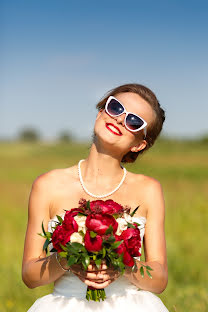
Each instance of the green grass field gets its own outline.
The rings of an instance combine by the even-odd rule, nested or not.
[[[185,312],[198,311],[203,312],[208,311],[208,283],[207,256],[207,240],[206,233],[208,226],[208,143],[204,142],[172,141],[159,140],[156,144],[134,164],[125,165],[127,170],[152,176],[160,181],[163,187],[166,205],[166,233],[169,275],[169,281],[166,290],[159,296],[170,312]],[[54,168],[64,168],[74,165],[80,159],[86,157],[89,151],[90,144],[80,144],[70,143],[66,144],[22,143],[0,143],[0,158],[1,172],[0,179],[1,243],[1,262],[0,271],[1,280],[0,287],[0,312],[10,311],[19,312],[27,311],[36,299],[51,292],[53,288],[53,284],[33,289],[27,288],[21,280],[21,267],[27,218],[27,204],[32,183],[37,176]]]

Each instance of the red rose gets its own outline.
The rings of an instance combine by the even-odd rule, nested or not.
[[[131,255],[126,251],[125,253],[124,251],[123,261],[125,265],[132,267],[134,265],[134,261]]]
[[[122,242],[115,250],[115,252],[119,253],[117,254],[121,254],[125,252],[126,252],[126,246],[124,242]],[[115,235],[116,241],[121,241],[122,240],[121,236]]]
[[[109,200],[103,201],[104,200],[99,200],[91,201],[90,203],[90,207],[93,212],[98,213],[110,214],[119,213],[123,212],[123,206],[122,206],[119,204],[110,199]]]
[[[125,242],[123,242],[118,246],[119,247],[115,249],[115,252],[119,253],[117,254],[122,254],[123,252],[123,261],[125,265],[132,267],[134,265],[134,261],[132,257],[129,253],[126,246]],[[123,240],[121,236],[115,235],[116,241],[119,241]]]
[[[121,233],[120,237],[123,239],[126,246],[127,250],[131,256],[141,256],[141,254],[139,251],[139,250],[141,246],[141,242],[140,231],[138,228],[128,228]],[[134,225],[137,226],[135,223]]]
[[[78,230],[78,225],[73,216],[72,216],[74,212],[70,213],[70,210],[69,213],[66,213],[64,219],[62,223],[63,228],[67,231],[71,232],[71,233],[79,231]],[[76,214],[78,213],[77,211]]]
[[[88,229],[97,233],[101,235],[105,234],[106,230],[108,229],[110,225],[112,225],[114,234],[116,232],[118,225],[118,224],[114,217],[110,215],[104,214],[90,214],[92,215],[88,215],[86,219],[86,225]]]
[[[70,216],[74,217],[75,216],[80,212],[83,213],[83,209],[79,208],[73,208],[67,211],[66,212],[64,218],[64,219]]]
[[[95,235],[97,236],[93,238],[91,237],[90,236],[90,231],[88,230],[87,229],[84,240],[85,242],[85,247],[88,251],[93,252],[98,251],[102,249],[102,237],[99,235]]]
[[[52,243],[54,248],[59,252],[63,251],[60,245],[60,243],[65,246],[70,240],[70,237],[72,233],[64,230],[64,228],[60,225],[58,225],[54,231],[52,235]]]

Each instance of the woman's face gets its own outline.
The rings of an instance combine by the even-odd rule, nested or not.
[[[95,122],[94,131],[96,138],[103,146],[103,147],[110,148],[116,153],[122,156],[131,150],[131,151],[136,152],[140,150],[144,149],[147,143],[143,138],[144,136],[144,131],[143,129],[137,132],[132,132],[125,127],[124,121],[125,117],[125,113],[117,117],[112,117],[106,113],[104,108],[103,110],[99,111]],[[147,102],[136,93],[129,92],[125,92],[114,95],[123,105],[128,112],[134,113],[142,117],[147,123],[147,130],[149,124],[155,119],[155,114],[149,103]],[[120,135],[118,135],[118,129],[120,130]],[[118,127],[117,129],[112,126]],[[109,126],[109,122],[111,125]]]

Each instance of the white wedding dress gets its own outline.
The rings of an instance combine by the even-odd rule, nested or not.
[[[127,312],[129,308],[133,311],[148,312],[168,312],[167,308],[163,304],[159,297],[149,291],[139,290],[136,286],[129,282],[127,278],[122,275],[109,285],[105,290],[107,298],[103,301],[98,302],[92,301],[88,301],[85,298],[87,285],[80,280],[76,275],[69,271],[67,272],[54,282],[54,289],[52,293],[37,299],[27,312],[78,312],[93,312],[91,311],[100,312]],[[146,217],[133,217],[134,221],[138,222],[140,226],[139,225],[142,242],[144,234],[146,221]],[[48,222],[48,231],[51,231],[51,227],[54,226],[54,222],[58,219],[55,217]],[[136,259],[140,259],[139,257],[135,257]],[[52,247],[50,245],[49,251]]]

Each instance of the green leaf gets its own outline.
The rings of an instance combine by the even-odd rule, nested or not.
[[[146,270],[147,275],[152,279],[152,276],[148,270]]]
[[[108,251],[109,253],[110,251],[110,256],[111,258],[115,258],[118,259],[118,255],[119,257],[118,253],[114,252],[110,247]]]
[[[78,254],[77,250],[72,247],[71,244],[67,244],[67,249],[69,254]]]
[[[140,273],[143,278],[144,276],[144,269],[142,265],[140,268]]]
[[[67,251],[67,247],[63,245],[60,243],[59,244],[64,251]]]
[[[42,230],[45,236],[47,237],[44,227],[43,222],[42,220]]]
[[[139,204],[138,208],[137,206],[130,215],[132,218],[140,206]]]
[[[137,226],[141,226],[141,224],[137,222],[134,221],[135,224],[136,222]]]
[[[50,242],[47,238],[43,246],[43,251],[44,249],[47,253],[47,248]]]
[[[78,212],[77,216],[86,216],[86,214],[81,212]]]
[[[86,204],[87,210],[88,208],[91,212],[90,204],[90,200],[88,200]]]
[[[122,244],[123,240],[121,241],[119,241],[112,243],[111,248],[114,249],[118,248],[118,246]]]
[[[85,259],[83,259],[82,262],[82,264],[85,270],[87,270],[88,267],[85,262]]]
[[[44,238],[48,238],[42,233],[36,233],[39,235]]]
[[[103,259],[105,257],[106,253],[106,248],[104,246],[102,249],[102,253]]]
[[[154,270],[149,266],[147,264],[146,269],[152,271]]]
[[[117,269],[119,267],[119,263],[117,259],[112,259],[112,262],[113,266]]]
[[[90,262],[90,258],[87,254],[86,256],[85,254],[84,261],[87,267],[89,266]]]
[[[114,241],[115,243],[115,238],[112,234],[107,240],[107,242],[113,243]]]
[[[98,269],[100,269],[100,267],[102,259],[97,259],[96,258],[95,263]]]
[[[52,236],[53,235],[49,232],[46,232],[47,239],[50,240]]]
[[[63,220],[61,216],[57,215],[56,216],[57,218],[60,223],[62,224]]]
[[[69,261],[67,261],[69,266],[74,264],[76,261],[76,257],[75,257],[72,255],[71,255],[68,260]]]
[[[128,228],[135,228],[133,229],[137,228],[132,224],[128,222],[127,223]]]
[[[95,238],[97,235],[98,234],[93,231],[90,231],[90,236],[91,238]]]
[[[86,252],[86,248],[81,244],[77,242],[73,242],[72,244],[71,242],[71,246],[77,251],[81,251]]]
[[[123,255],[125,253],[120,254],[118,259],[122,262],[120,263],[123,263]]]
[[[61,257],[64,258],[62,257],[66,258],[67,256],[67,252],[63,251],[64,252],[59,252],[60,257]]]
[[[113,228],[111,224],[108,229],[107,229],[105,233],[106,235],[112,233],[113,232]]]

